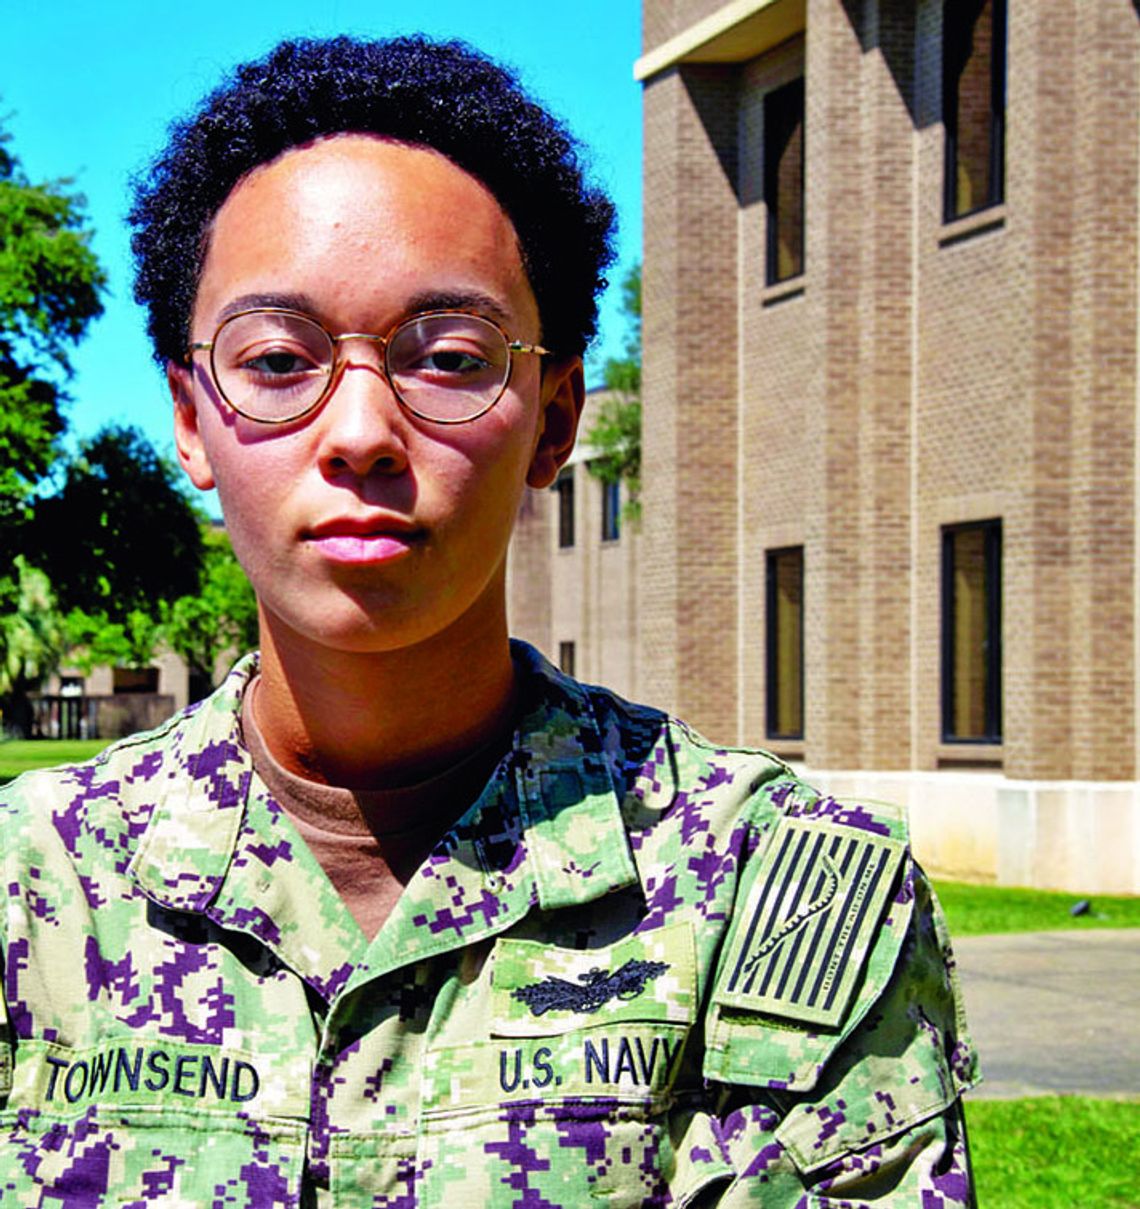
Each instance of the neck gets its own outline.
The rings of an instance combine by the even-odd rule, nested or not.
[[[263,613],[261,620],[261,678],[255,703],[258,725],[267,748],[284,769],[311,780],[357,789],[393,789],[430,778],[508,733],[513,721],[514,679],[505,614],[502,604],[478,625],[463,616],[444,632],[416,644],[390,651],[360,653],[314,645]]]

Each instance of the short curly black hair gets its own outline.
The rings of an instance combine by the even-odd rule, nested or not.
[[[515,75],[464,43],[409,36],[371,42],[347,37],[285,41],[260,60],[239,66],[190,117],[173,125],[167,146],[134,184],[134,203],[129,214],[136,271],[135,299],[148,309],[148,330],[158,362],[180,361],[188,345],[190,320],[214,216],[242,176],[291,148],[334,133],[372,133],[437,150],[488,187],[513,223],[541,319],[543,342],[562,355],[582,354],[597,328],[597,295],[606,284],[605,269],[613,262],[614,208],[606,194],[586,180],[578,145],[563,124],[526,94]]]

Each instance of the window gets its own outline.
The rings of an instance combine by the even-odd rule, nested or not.
[[[84,681],[82,677],[74,676],[60,676],[59,695],[66,697],[82,697],[84,694]]]
[[[115,667],[112,672],[114,694],[129,693],[157,693],[159,685],[159,669],[155,667],[136,668],[130,667]]]
[[[943,528],[942,581],[942,737],[945,742],[1001,742],[1001,520],[980,522]]]
[[[766,660],[767,734],[769,738],[802,739],[804,732],[804,671],[803,648],[804,588],[804,547],[768,551],[766,572]]]
[[[575,673],[575,644],[572,640],[568,642],[560,642],[559,647],[559,667],[566,675],[573,676]]]
[[[766,279],[770,286],[804,273],[804,225],[805,203],[804,178],[804,80],[800,78],[770,92],[764,97],[764,192],[767,211],[767,256]]]
[[[558,497],[558,510],[559,548],[573,547],[575,543],[574,496],[574,487],[573,468],[563,469],[556,480],[555,487]]]
[[[618,540],[620,536],[620,481],[602,483],[602,523],[601,540],[605,542]]]
[[[945,129],[945,221],[949,221],[1002,202],[1004,190],[1004,143],[1006,0],[943,0],[943,117]]]

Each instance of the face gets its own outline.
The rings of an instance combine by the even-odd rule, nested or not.
[[[234,549],[257,593],[266,627],[279,639],[350,651],[377,652],[426,642],[458,627],[501,624],[506,548],[524,485],[548,486],[572,446],[582,395],[580,362],[517,354],[507,391],[487,415],[453,428],[417,419],[401,408],[382,372],[382,352],[369,341],[345,342],[334,389],[320,411],[282,426],[263,425],[236,415],[216,393],[206,352],[169,371],[180,460],[199,489],[216,486]],[[473,310],[494,320],[515,340],[540,343],[539,315],[508,217],[481,184],[436,152],[367,136],[343,135],[292,150],[241,181],[216,215],[192,319],[191,340],[208,342],[227,313],[253,305],[284,305],[311,314],[331,332],[385,333],[409,314],[440,307]]]

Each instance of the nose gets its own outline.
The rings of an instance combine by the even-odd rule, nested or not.
[[[372,474],[397,475],[403,473],[408,465],[408,422],[384,369],[382,339],[354,333],[338,341],[338,356],[329,395],[321,412],[321,464],[327,475],[334,477],[346,472],[362,479]],[[366,341],[377,346],[371,350]]]

